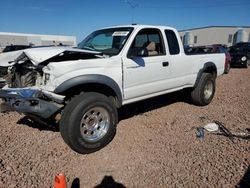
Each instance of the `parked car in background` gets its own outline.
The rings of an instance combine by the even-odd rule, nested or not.
[[[236,67],[242,67],[247,68],[249,66],[250,62],[250,42],[240,42],[242,43],[237,43],[237,44],[231,47],[229,51],[232,58],[232,66]]]
[[[8,45],[10,46],[6,46],[3,50],[2,52],[5,53],[3,52],[8,52],[20,50],[26,49],[32,47],[31,45]]]
[[[35,48],[46,47],[61,46],[68,46],[70,45],[65,45],[61,43],[57,44],[59,45],[54,45],[38,46],[33,45],[35,44],[25,45],[10,45],[5,47],[2,51],[2,53],[8,52],[19,51],[17,50],[22,50],[30,48]]]
[[[231,60],[232,62],[231,56],[226,46],[224,45],[219,44],[215,44],[213,45],[212,45],[214,50],[217,52],[224,53],[225,53],[226,58],[225,61],[225,68],[224,73],[227,74],[229,73],[231,66]]]
[[[229,73],[231,65],[231,57],[229,52],[228,51],[226,46],[221,44],[215,44],[211,45],[207,45],[201,46],[190,47],[186,48],[186,53],[191,54],[199,54],[216,53],[224,53],[226,57],[225,60],[225,66],[224,73],[227,74]]]

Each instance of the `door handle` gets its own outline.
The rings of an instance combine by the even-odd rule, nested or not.
[[[164,67],[169,66],[169,62],[162,62],[162,66]]]

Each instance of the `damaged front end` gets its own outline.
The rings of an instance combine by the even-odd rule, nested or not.
[[[49,63],[58,63],[83,59],[101,58],[101,54],[100,52],[64,47],[46,47],[42,48],[27,49],[20,51],[0,54],[0,66],[7,68],[7,75],[4,75],[7,85],[0,90],[0,97],[3,101],[0,105],[0,112],[14,111],[47,119],[60,112],[64,106],[64,100],[65,96],[55,94],[55,93],[42,89],[47,83],[49,75],[45,75],[44,70]]]
[[[13,88],[21,88],[35,86],[39,86],[45,84],[42,79],[43,79],[43,68],[52,62],[57,63],[71,61],[89,59],[100,58],[102,53],[95,51],[91,51],[73,48],[67,47],[43,47],[39,48],[35,48],[27,49],[22,51],[12,52],[0,54],[0,67],[4,67],[4,68],[8,67],[7,75],[2,75],[6,80],[8,87]]]
[[[34,88],[20,88],[16,89],[12,88],[6,88],[8,89],[4,89],[0,90],[0,97],[3,101],[0,105],[0,112],[15,111],[19,112],[20,113],[28,114],[43,118],[45,119],[49,118],[57,113],[63,108],[64,96],[59,95],[46,91],[41,90]]]

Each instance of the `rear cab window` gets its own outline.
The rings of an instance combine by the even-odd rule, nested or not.
[[[179,45],[175,32],[171,30],[165,30],[165,34],[166,36],[169,49],[170,56],[171,55],[176,55],[180,53],[180,49]]]

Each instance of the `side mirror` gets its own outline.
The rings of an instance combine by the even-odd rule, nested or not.
[[[140,57],[147,57],[148,55],[148,50],[145,48],[131,48],[129,51],[128,56],[129,58]]]

